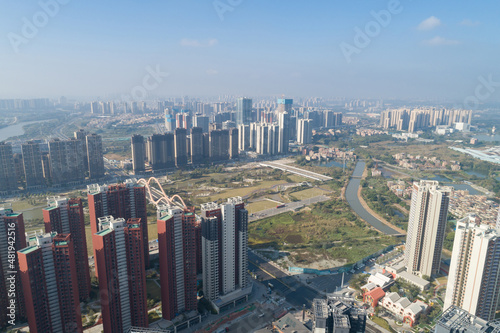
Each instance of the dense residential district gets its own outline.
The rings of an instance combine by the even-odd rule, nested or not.
[[[0,328],[7,332],[103,332],[107,333],[172,332],[279,332],[283,333],[382,332],[499,332],[500,262],[500,222],[498,199],[500,192],[500,169],[494,160],[495,120],[486,112],[414,105],[410,107],[373,100],[290,99],[226,97],[213,101],[187,97],[145,102],[72,102],[66,99],[0,100],[0,109],[6,117],[0,125]],[[489,158],[472,158],[472,151],[484,152]]]

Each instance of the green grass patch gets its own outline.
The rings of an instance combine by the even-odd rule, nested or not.
[[[161,289],[154,280],[149,279],[146,282],[147,293],[148,299],[161,299]]]
[[[396,332],[389,324],[385,319],[379,317],[373,316],[372,319],[372,321],[376,323],[378,325],[387,330],[391,332]]]
[[[293,196],[299,200],[303,200],[322,195],[328,195],[329,193],[319,188],[310,188],[308,189],[291,193]]]

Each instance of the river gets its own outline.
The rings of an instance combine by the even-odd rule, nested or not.
[[[7,140],[12,137],[23,135],[25,132],[23,128],[24,126],[35,123],[47,121],[49,120],[42,120],[38,121],[22,122],[2,128],[0,128],[0,142],[3,141]]]
[[[364,220],[371,225],[376,229],[386,234],[392,235],[400,233],[383,223],[374,216],[372,215],[362,206],[357,194],[359,189],[362,175],[365,168],[366,163],[363,161],[358,161],[355,167],[352,178],[350,180],[346,190],[346,198],[349,204],[354,211]]]

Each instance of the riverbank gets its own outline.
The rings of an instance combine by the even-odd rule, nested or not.
[[[357,194],[359,200],[362,206],[365,210],[376,218],[381,222],[402,234],[402,235],[406,235],[406,231],[394,225],[381,216],[372,209],[371,209],[363,198],[361,193],[362,189],[362,186],[359,186]],[[366,178],[368,174],[368,168],[365,167],[362,177],[362,180]]]
[[[363,161],[358,161],[347,187],[345,195],[348,203],[353,211],[362,219],[379,231],[388,235],[399,235],[402,233],[392,224],[389,225],[384,223],[375,215],[368,210],[366,204],[364,206],[360,199],[359,191],[361,184],[361,179],[365,171],[366,163]]]

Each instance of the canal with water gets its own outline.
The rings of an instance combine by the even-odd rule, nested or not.
[[[362,206],[357,194],[360,186],[361,178],[365,168],[366,163],[363,161],[358,161],[356,165],[352,176],[347,187],[345,195],[348,202],[352,209],[364,220],[371,225],[376,229],[386,234],[390,235],[399,234],[397,230],[393,229],[380,221],[380,220],[371,214]]]

